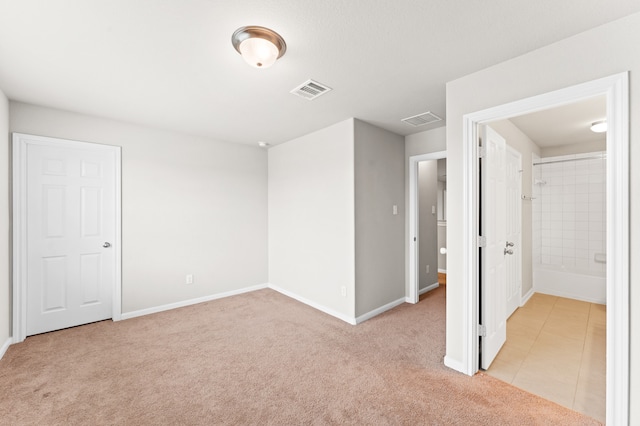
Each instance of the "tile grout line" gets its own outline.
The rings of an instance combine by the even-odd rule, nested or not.
[[[580,376],[582,370],[585,351],[586,340],[589,321],[591,316],[592,305],[590,302],[589,306],[589,310],[584,327],[585,330],[584,335],[582,342],[582,349],[580,353],[580,367],[578,370],[578,376],[577,374],[574,390],[573,400],[571,408],[575,410],[576,402],[576,398]]]

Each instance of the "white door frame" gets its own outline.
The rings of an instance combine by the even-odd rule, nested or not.
[[[408,295],[406,295],[406,302],[416,304],[419,300],[419,274],[418,269],[419,265],[418,258],[419,254],[418,243],[419,222],[418,217],[418,163],[422,161],[435,160],[446,158],[446,151],[440,151],[431,153],[418,155],[409,157],[409,282]]]
[[[113,300],[112,309],[112,319],[118,322],[121,318],[121,147],[114,146],[17,133],[13,133],[13,196],[12,200],[13,244],[13,312],[12,339],[13,343],[20,343],[26,338],[27,306],[26,286],[27,272],[27,222],[26,218],[27,206],[27,150],[29,145],[40,144],[50,146],[85,149],[89,146],[109,151],[114,155],[115,163],[115,238],[113,246],[115,253],[114,287],[112,293]]]
[[[465,115],[463,119],[463,236],[464,240],[463,257],[464,283],[462,288],[465,317],[464,330],[463,372],[473,376],[478,370],[478,253],[477,246],[479,205],[478,200],[478,168],[477,153],[478,125],[574,102],[594,96],[607,95],[607,135],[607,317],[606,406],[607,424],[628,424],[629,410],[629,203],[629,108],[628,71],[607,77]]]

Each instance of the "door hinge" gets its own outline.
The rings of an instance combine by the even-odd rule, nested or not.
[[[486,155],[486,148],[482,146],[479,146],[477,152],[478,158],[484,158]]]
[[[486,237],[484,236],[478,236],[477,240],[477,244],[479,248],[487,247],[486,246]]]
[[[486,326],[484,325],[478,325],[478,336],[481,337],[486,337],[487,332],[486,331]]]

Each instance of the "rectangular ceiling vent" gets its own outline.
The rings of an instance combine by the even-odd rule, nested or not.
[[[413,116],[402,119],[401,121],[413,126],[416,127],[432,123],[437,122],[442,120],[442,118],[428,111],[428,112],[423,113]]]
[[[299,86],[293,89],[290,93],[297,95],[308,100],[312,100],[332,90],[331,88],[316,81],[310,79]]]

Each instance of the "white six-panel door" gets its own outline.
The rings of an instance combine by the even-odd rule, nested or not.
[[[484,126],[482,137],[482,146],[486,149],[482,162],[481,191],[481,209],[482,213],[481,228],[481,235],[486,238],[486,245],[481,250],[481,323],[485,328],[485,335],[481,339],[481,368],[487,369],[490,365],[506,340],[506,286],[505,255],[506,243],[505,162],[506,140],[488,126]]]
[[[16,162],[20,168],[17,185],[21,227],[19,231],[17,254],[20,259],[18,275],[18,296],[24,296],[17,308],[27,310],[21,314],[26,321],[23,327],[26,336],[88,323],[113,317],[114,284],[118,281],[118,258],[116,249],[119,220],[118,185],[119,149],[115,147],[18,134],[14,134],[14,153],[21,158]]]

